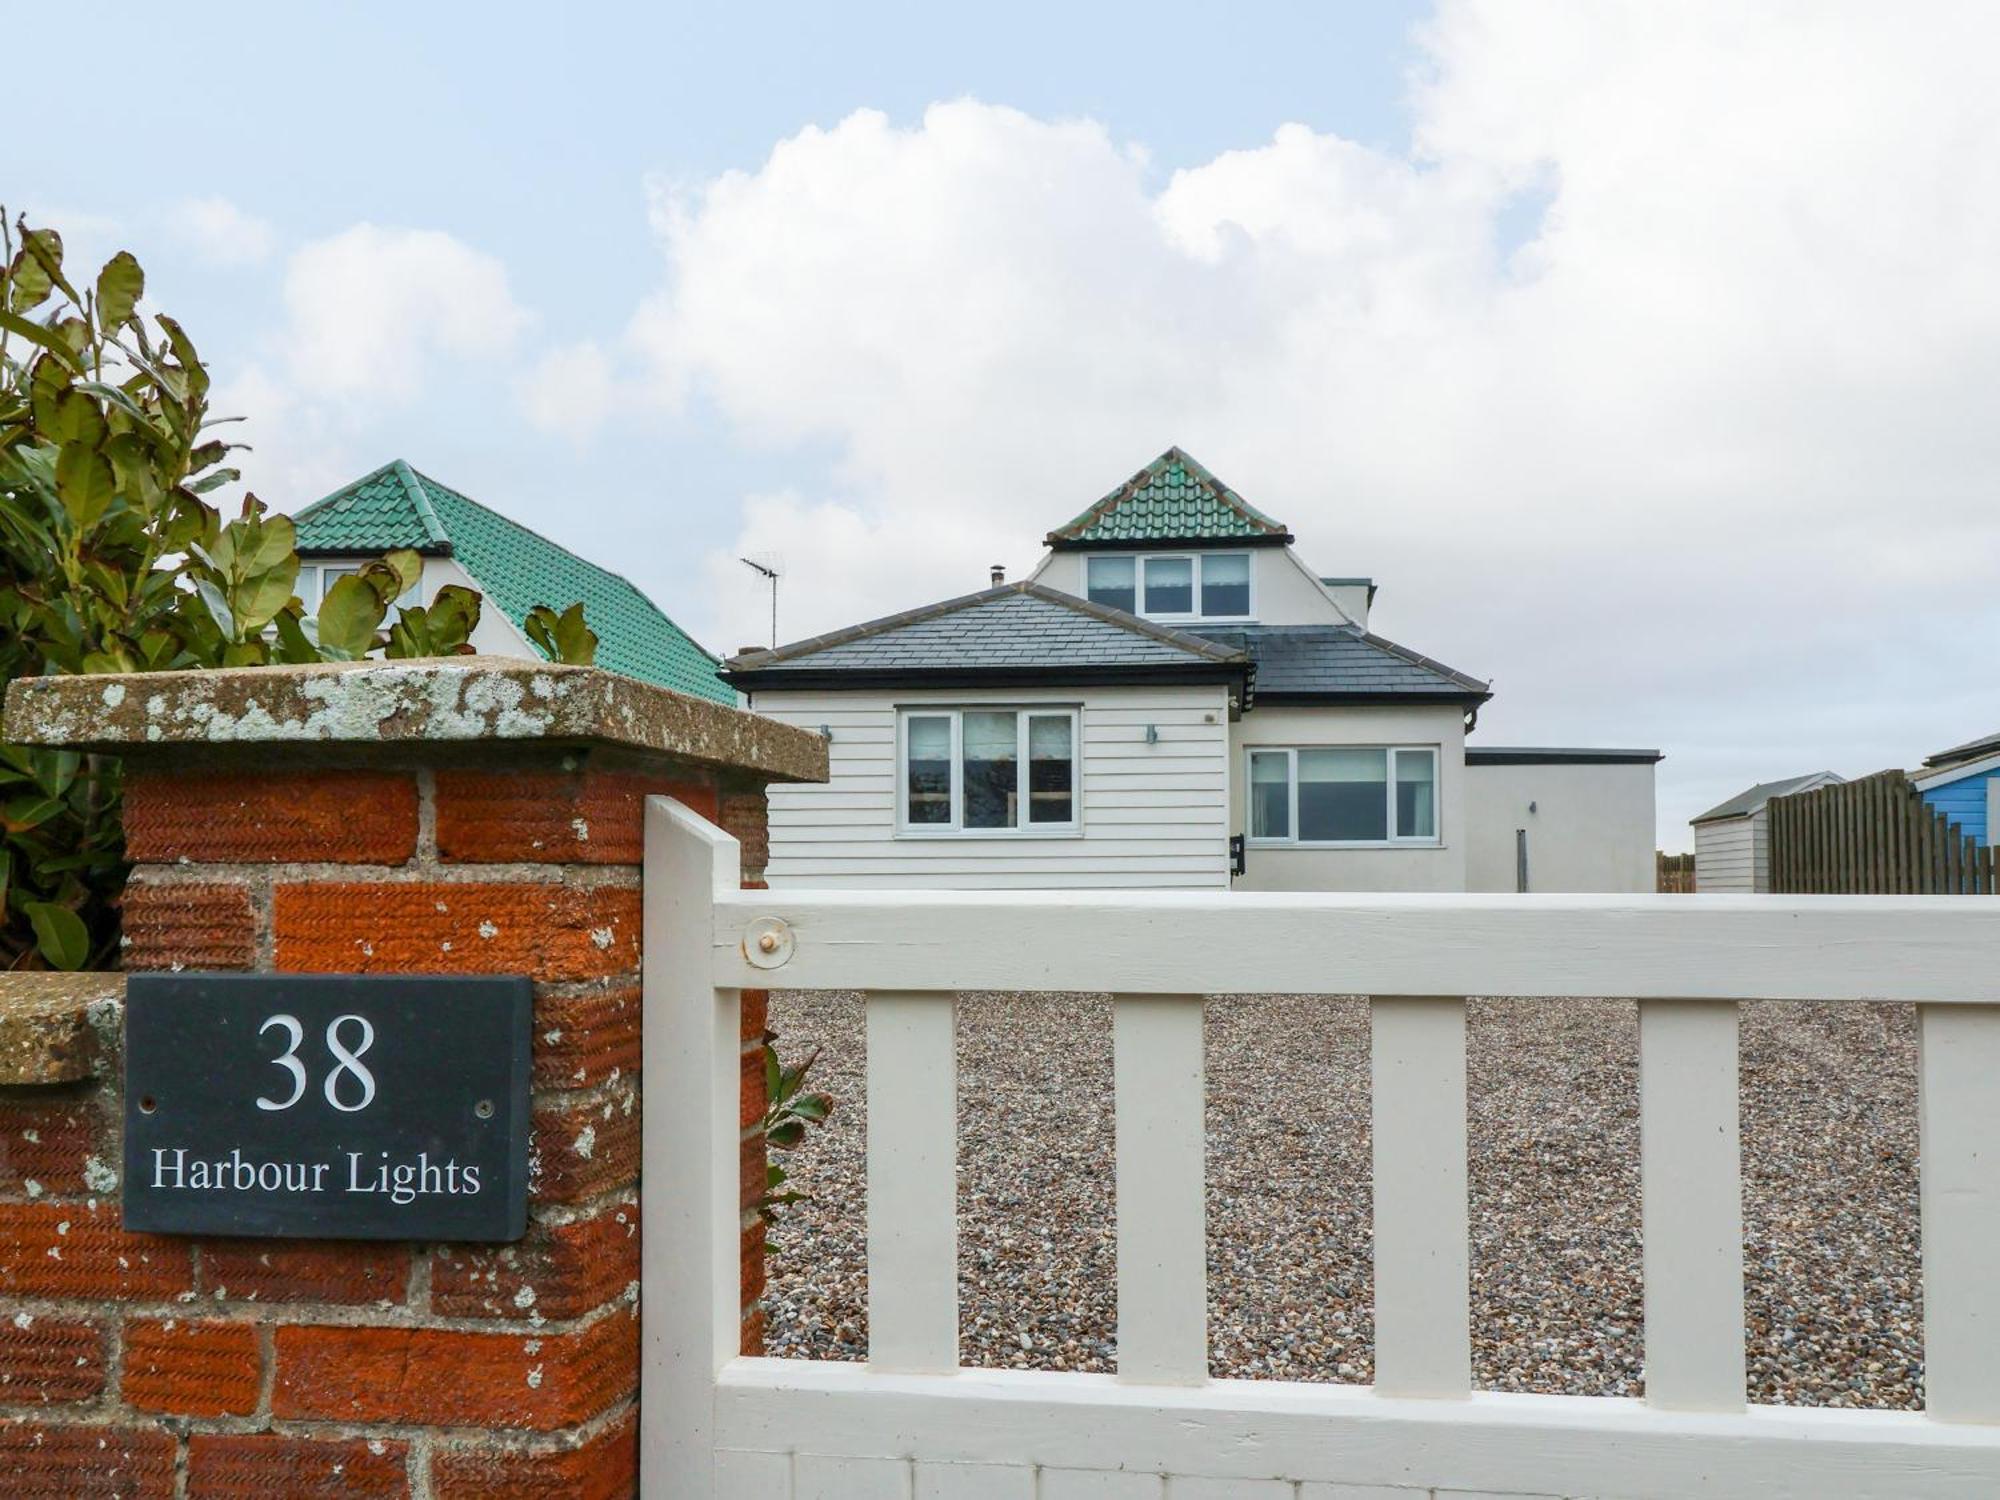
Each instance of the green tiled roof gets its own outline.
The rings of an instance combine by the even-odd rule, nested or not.
[[[1182,544],[1220,540],[1258,539],[1284,543],[1293,540],[1286,528],[1255,509],[1176,446],[1066,524],[1050,532],[1045,539],[1050,547],[1070,549],[1100,545]]]
[[[693,695],[733,705],[737,695],[716,676],[717,662],[626,579],[585,559],[396,460],[303,509],[295,517],[301,554],[375,554],[402,546],[453,557],[484,595],[485,601],[521,629],[532,606],[546,603],[559,611],[576,602],[583,603],[586,621],[599,637],[598,666]]]

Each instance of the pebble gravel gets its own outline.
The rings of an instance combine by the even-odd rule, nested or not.
[[[1748,1397],[1762,1403],[1889,1407],[1921,1405],[1914,1014],[1910,1007],[1767,1003],[1744,1007],[1741,1052]],[[1643,1393],[1636,1014],[1630,1001],[1472,1001],[1468,1018],[1468,1108],[1474,1381],[1481,1389],[1615,1395]],[[1207,1008],[1210,1372],[1218,1377],[1369,1382],[1373,1374],[1368,1035],[1366,1003],[1350,998],[1287,996],[1212,999]],[[1115,1358],[1110,1004],[1102,997],[973,995],[960,1002],[960,1255],[962,1362],[974,1366],[1104,1371]],[[855,995],[773,995],[771,1020],[786,1058],[823,1047],[814,1082],[840,1100],[836,1116],[790,1157],[793,1185],[812,1195],[773,1230],[767,1337],[772,1355],[851,1360],[865,1358],[863,1020]]]

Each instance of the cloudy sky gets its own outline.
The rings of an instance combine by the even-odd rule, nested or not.
[[[0,148],[0,200],[64,231],[76,256],[131,247],[217,371],[221,406],[249,416],[251,486],[289,510],[396,455],[629,575],[714,649],[762,640],[766,602],[740,553],[783,559],[783,635],[794,637],[979,586],[990,562],[1025,571],[1043,534],[1175,441],[1296,532],[1310,564],[1379,580],[1378,630],[1495,683],[1481,742],[1660,746],[1662,842],[1686,847],[1685,818],[1751,781],[1825,767],[1861,774],[2000,726],[2000,115],[2000,10],[1988,4],[1440,4],[1127,5],[659,7],[324,6],[119,10],[120,54],[145,67],[144,109],[76,109],[60,69],[17,78],[16,117],[62,122]]]

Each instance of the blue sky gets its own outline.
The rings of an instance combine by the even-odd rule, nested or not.
[[[285,244],[333,234],[358,221],[441,230],[500,259],[542,330],[614,336],[659,270],[659,250],[647,226],[647,180],[694,181],[760,164],[779,139],[870,106],[908,123],[936,100],[978,96],[1052,118],[1088,116],[1151,153],[1153,176],[1267,139],[1275,122],[1293,119],[1387,146],[1406,139],[1402,74],[1413,62],[1407,34],[1424,7],[1391,0],[1366,6],[1118,7],[1031,4],[989,9],[913,4],[715,6],[327,5],[204,4],[196,12],[121,8],[118,33],[155,76],[202,81],[157,92],[144,111],[146,137],[184,143],[187,169],[134,163],[132,120],[122,111],[70,112],[59,78],[22,77],[24,107],[64,113],[66,123],[0,179],[12,204],[109,218],[147,265],[157,297],[197,331],[218,364],[254,350],[280,318],[278,281],[206,262],[166,230],[179,201],[216,194],[271,226]],[[363,464],[398,455],[492,501],[608,486],[640,488],[658,498],[677,541],[728,541],[735,514],[715,499],[808,476],[825,457],[738,443],[705,412],[630,433],[618,446],[586,450],[511,422],[504,370],[469,370],[368,420]],[[569,509],[537,518],[581,547],[619,548],[624,534]],[[692,584],[692,550],[648,560],[647,583],[670,600]],[[310,499],[265,484],[264,498],[289,508]],[[1135,456],[1106,455],[1115,478]]]
[[[79,257],[129,246],[148,267],[153,302],[190,326],[258,448],[244,465],[260,495],[288,509],[395,455],[628,573],[715,648],[759,639],[763,602],[738,553],[782,555],[788,637],[967,589],[997,560],[1025,570],[1042,533],[1176,441],[1298,532],[1309,563],[1380,580],[1379,629],[1496,683],[1484,741],[1661,745],[1663,840],[1683,844],[1685,817],[1752,781],[1824,767],[1864,773],[1991,730],[2000,546],[1990,394],[2000,373],[2000,111],[1977,66],[1999,39],[1987,7],[1939,4],[1919,31],[1870,4],[1747,13],[1729,4],[1436,4],[615,7],[232,5],[116,11],[120,49],[145,64],[144,105],[77,111],[60,72],[16,74],[17,111],[54,120],[29,159],[0,159],[0,200],[64,229]]]

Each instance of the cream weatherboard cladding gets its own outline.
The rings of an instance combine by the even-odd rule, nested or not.
[[[773,885],[890,887],[932,883],[974,888],[1140,887],[1219,888],[1228,885],[1228,690],[1220,684],[1162,684],[1098,687],[823,690],[758,689],[755,710],[788,723],[829,732],[830,780],[807,797],[776,789],[770,802],[770,859],[766,879]],[[1080,822],[1077,831],[1050,835],[907,832],[897,829],[897,717],[902,708],[980,706],[1080,708]]]

